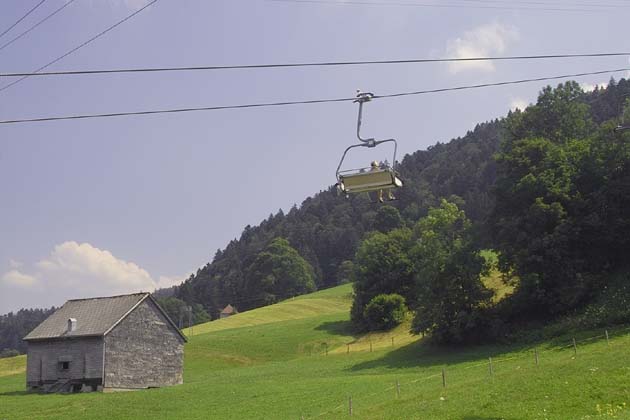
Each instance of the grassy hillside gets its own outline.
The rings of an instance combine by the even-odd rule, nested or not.
[[[25,355],[13,357],[0,359],[0,377],[9,376],[19,374],[24,372],[25,370],[26,357]]]
[[[187,328],[184,333],[196,335],[228,329],[247,327],[276,322],[307,318],[322,315],[346,312],[350,310],[352,287],[350,283],[336,288],[324,290],[290,299],[275,305],[263,307],[253,311],[244,312],[234,316],[195,326],[191,332]]]
[[[535,364],[534,347],[479,347],[463,350],[430,347],[417,337],[407,335],[403,326],[389,333],[360,337],[352,336],[348,328],[348,312],[350,287],[346,285],[197,327],[186,348],[185,384],[177,387],[116,394],[37,395],[24,393],[23,358],[0,360],[0,419],[111,418],[205,419],[210,418],[336,419],[349,417],[348,397],[352,397],[353,417],[365,419],[547,419],[630,418],[630,337],[627,330],[610,331],[610,344],[602,335],[604,331],[586,331],[577,336],[577,355],[569,335],[538,344],[539,366]],[[446,388],[442,383],[442,368],[445,368]],[[493,358],[491,376],[488,356]]]

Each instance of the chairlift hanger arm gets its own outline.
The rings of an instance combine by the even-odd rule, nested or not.
[[[393,139],[375,140],[371,140],[370,142],[366,142],[352,145],[346,148],[343,154],[336,171],[336,176],[339,181],[339,175],[341,167],[349,150],[358,147],[366,147],[370,148],[375,147],[380,144],[388,142],[394,142],[394,152],[392,165],[392,169],[394,169],[396,164],[397,146],[397,140]]]
[[[361,93],[363,92],[358,91],[357,98],[354,102],[358,102],[359,106],[357,124],[357,137],[361,142],[368,143],[373,142],[375,138],[361,138],[360,131],[362,123],[362,116],[363,104],[370,101],[374,97],[374,93],[367,92]]]
[[[361,143],[363,144],[358,144],[352,145],[346,148],[338,165],[336,172],[336,176],[339,181],[339,173],[342,165],[349,150],[353,148],[360,147],[365,147],[368,145]]]

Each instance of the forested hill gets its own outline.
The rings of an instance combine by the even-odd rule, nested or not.
[[[54,312],[55,308],[53,307],[49,309],[21,309],[15,313],[11,312],[4,315],[0,315],[0,358],[13,356],[18,353],[22,353],[26,351],[26,343],[21,339],[25,336],[44,320]]]
[[[267,248],[274,238],[284,238],[313,268],[315,287],[319,289],[329,287],[351,279],[353,270],[351,261],[359,244],[365,233],[374,230],[388,230],[406,223],[411,224],[427,213],[429,207],[437,206],[442,197],[458,204],[475,225],[484,226],[494,206],[493,187],[496,176],[496,163],[493,156],[498,152],[503,131],[504,119],[479,124],[464,136],[444,144],[439,143],[424,150],[405,156],[399,169],[406,186],[395,193],[399,199],[389,205],[372,204],[365,194],[347,198],[338,196],[334,187],[306,199],[299,207],[295,206],[286,214],[282,211],[270,216],[256,227],[246,226],[240,238],[230,242],[224,250],[217,251],[213,261],[200,269],[177,289],[176,296],[188,303],[202,304],[214,319],[227,303],[244,310],[268,304],[308,289],[296,289],[289,291],[285,288],[269,286],[277,280],[273,271],[273,256]],[[591,119],[598,124],[619,115],[624,99],[630,92],[630,82],[622,79],[619,83],[612,81],[608,88],[582,94],[579,99],[590,106]]]

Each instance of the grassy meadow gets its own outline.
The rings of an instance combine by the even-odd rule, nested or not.
[[[610,342],[603,335],[605,331],[584,331],[577,335],[577,353],[569,335],[534,345],[487,346],[462,349],[434,348],[416,336],[409,335],[405,324],[391,332],[358,337],[352,335],[348,319],[351,285],[344,285],[196,327],[185,350],[185,384],[181,386],[132,392],[103,394],[38,395],[24,392],[24,356],[0,360],[0,419],[49,419],[64,418],[125,419],[206,419],[210,418],[323,419],[350,418],[348,399],[352,398],[353,419],[565,419],[630,418],[630,331],[620,328],[610,331]],[[442,369],[447,383],[443,387]],[[540,364],[535,363],[535,350]]]

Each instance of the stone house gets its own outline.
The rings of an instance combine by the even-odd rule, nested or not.
[[[238,313],[234,307],[232,305],[228,304],[220,313],[219,319],[220,318],[221,319],[226,318],[235,314]]]
[[[119,390],[169,386],[183,383],[183,350],[186,338],[148,292],[125,295],[86,299],[70,300],[23,338],[27,343],[27,389],[49,392],[71,392],[95,390]]]

